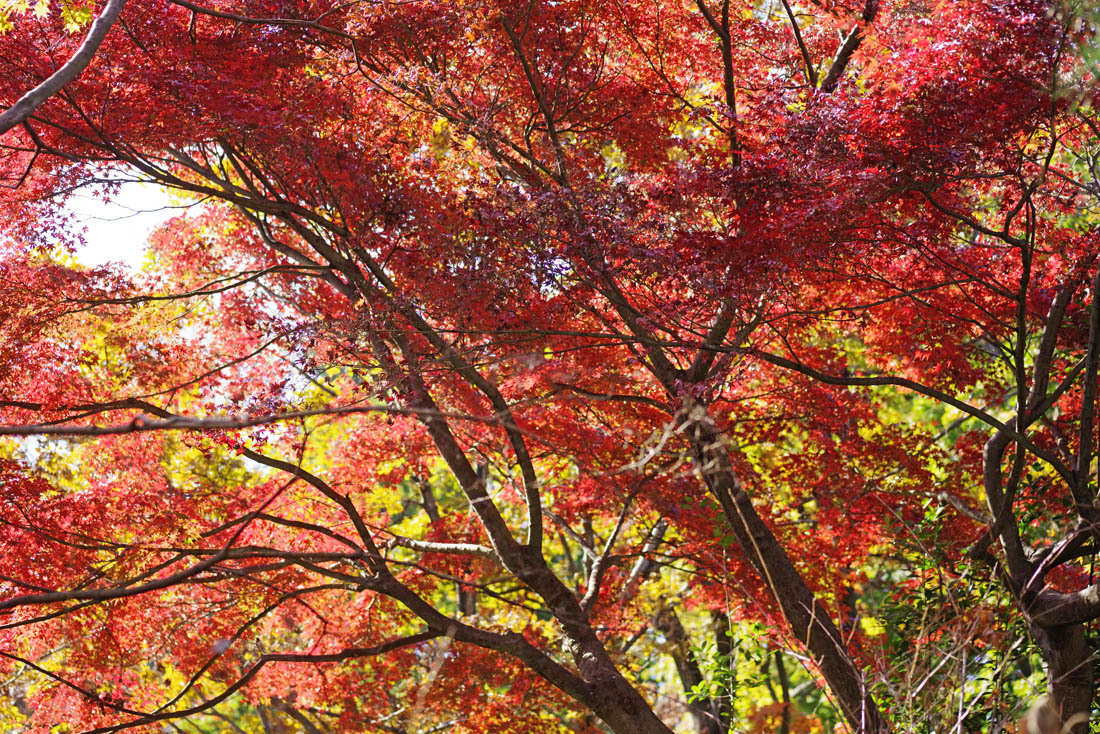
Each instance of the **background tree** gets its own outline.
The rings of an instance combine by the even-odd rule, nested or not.
[[[0,606],[14,725],[104,732],[139,727],[338,731],[764,731],[1003,729],[1033,698],[1041,660],[1057,725],[1085,732],[1096,679],[1088,626],[1100,612],[1089,564],[1096,532],[1097,252],[1097,137],[1084,8],[1041,2],[621,2],[193,3],[132,0],[84,73],[5,136],[0,387],[5,443]],[[78,266],[64,199],[78,188],[113,196],[127,178],[167,187],[187,209],[154,234],[141,274]],[[80,39],[43,5],[42,19],[16,14],[0,43],[0,94],[12,100],[41,82]]]

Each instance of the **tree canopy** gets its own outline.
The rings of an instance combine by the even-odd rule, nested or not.
[[[1094,704],[1100,589],[1092,568],[1100,537],[1096,431],[1100,360],[1100,116],[1094,106],[1097,12],[1079,0],[128,0],[4,3],[0,28],[0,468],[0,723],[23,732],[443,732],[671,734],[1001,731],[1086,733]],[[82,232],[66,202],[77,193],[124,201],[131,180],[162,187],[180,209],[151,236],[141,271],[79,263]]]

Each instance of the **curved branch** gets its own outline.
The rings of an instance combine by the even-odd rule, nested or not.
[[[1073,483],[1073,474],[1067,466],[1049,451],[1037,446],[1011,423],[1006,424],[983,410],[941,391],[905,378],[889,376],[861,377],[830,375],[794,360],[756,349],[749,349],[747,353],[768,363],[794,371],[826,384],[848,386],[896,386],[924,395],[951,406],[1002,432],[1008,437],[1016,441],[1034,455],[1047,463],[1068,483]]]
[[[26,436],[37,435],[64,436],[97,436],[126,434],[152,431],[193,430],[237,430],[290,420],[330,415],[343,415],[363,413],[377,413],[448,418],[495,425],[501,422],[499,418],[462,413],[449,413],[437,409],[401,408],[383,404],[365,403],[358,405],[350,405],[249,416],[231,417],[216,417],[172,416],[157,420],[139,416],[128,422],[104,426],[63,424],[0,424],[0,435]],[[124,405],[124,409],[134,406]]]
[[[342,30],[321,24],[318,20],[310,20],[290,18],[266,17],[257,17],[222,11],[201,6],[186,0],[168,0],[173,4],[183,7],[194,13],[230,20],[240,23],[252,25],[267,25],[285,27],[294,27],[315,30],[340,37],[351,41],[355,40],[354,36]]]
[[[1043,589],[1032,603],[1028,611],[1031,622],[1042,627],[1051,627],[1088,622],[1100,616],[1100,584],[1094,584],[1074,592],[1059,592],[1051,588]]]
[[[14,127],[23,123],[41,105],[79,75],[89,64],[123,7],[125,0],[109,0],[102,13],[92,24],[84,41],[73,56],[60,68],[44,81],[22,96],[16,103],[0,114],[0,135]]]
[[[120,724],[89,730],[83,734],[107,734],[170,719],[178,719],[205,711],[225,700],[242,688],[268,663],[279,662],[306,663],[339,662],[354,658],[376,656],[401,648],[422,643],[442,636],[444,632],[431,629],[420,633],[367,648],[346,648],[336,653],[326,654],[291,653],[278,653],[264,655],[237,680],[220,694],[189,708],[177,711],[167,711],[149,715]]]

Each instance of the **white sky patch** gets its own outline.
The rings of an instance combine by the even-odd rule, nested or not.
[[[79,227],[84,227],[86,244],[76,252],[77,259],[85,265],[94,266],[117,263],[134,272],[140,269],[145,257],[148,236],[162,223],[184,211],[179,201],[161,187],[143,183],[126,183],[121,185],[111,202],[106,203],[90,193],[76,192],[67,203],[67,207],[75,216]]]

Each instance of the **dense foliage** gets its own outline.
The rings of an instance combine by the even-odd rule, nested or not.
[[[135,0],[110,4],[45,0],[0,10],[0,123],[0,405],[0,720],[7,731],[656,733],[966,731],[1086,732],[1094,695],[1100,590],[1091,565],[1100,537],[1096,425],[1100,336],[1100,116],[1095,108],[1094,8],[1081,2],[1029,0]],[[125,200],[130,180],[163,187],[180,208],[150,239],[144,268],[84,267],[75,255],[83,237],[66,204],[75,191]]]

